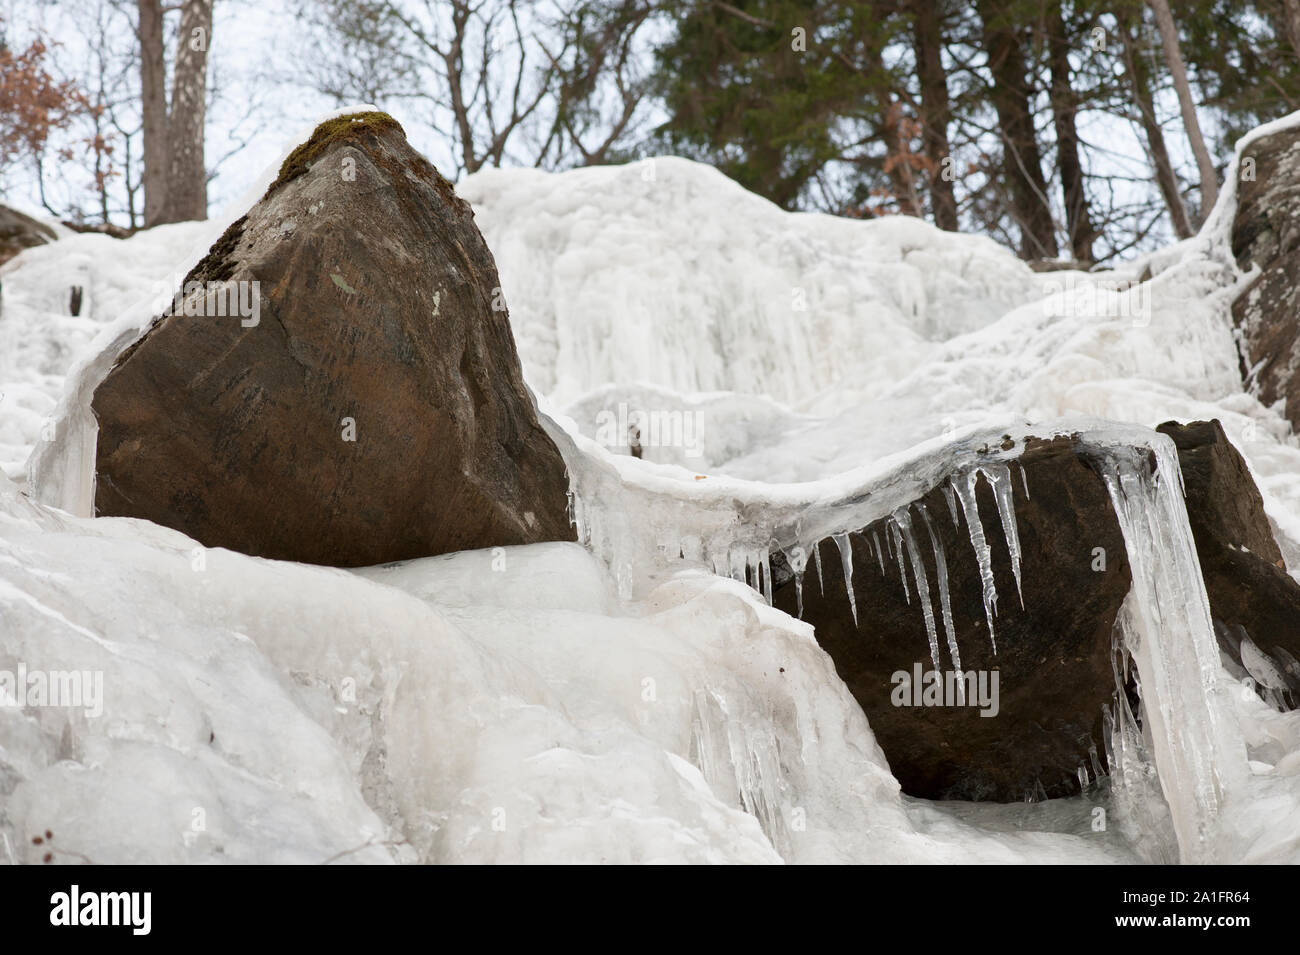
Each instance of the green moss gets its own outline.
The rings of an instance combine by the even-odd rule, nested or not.
[[[193,280],[204,284],[210,282],[223,281],[233,276],[235,265],[233,258],[248,218],[245,214],[233,222],[213,245],[208,252],[185,277],[182,288]]]
[[[367,111],[340,116],[319,124],[308,139],[293,150],[285,160],[276,179],[269,187],[262,199],[269,197],[276,189],[307,171],[315,160],[329,147],[337,143],[355,141],[363,135],[395,130],[404,136],[404,130],[393,117],[383,111]]]

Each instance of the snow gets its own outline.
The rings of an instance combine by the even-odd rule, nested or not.
[[[899,218],[863,222],[785,213],[700,164],[664,157],[555,175],[529,170],[485,170],[458,184],[496,256],[523,364],[548,430],[570,465],[580,542],[468,552],[353,572],[247,558],[134,519],[92,519],[94,430],[88,399],[117,354],[139,336],[175,283],[272,179],[275,168],[219,218],[146,231],[125,242],[86,234],[25,252],[0,270],[0,667],[103,674],[103,710],[0,706],[0,833],[6,857],[35,862],[30,835],[50,828],[61,861],[512,862],[975,862],[1300,861],[1300,714],[1279,712],[1259,697],[1280,678],[1267,659],[1243,646],[1244,670],[1219,655],[1186,519],[1171,441],[1149,430],[1161,421],[1217,417],[1249,463],[1289,567],[1300,567],[1300,449],[1279,409],[1260,406],[1242,384],[1228,309],[1243,280],[1226,246],[1235,192],[1231,178],[1200,236],[1112,273],[1034,273],[994,243]],[[1121,619],[1125,663],[1141,684],[1143,728],[1122,697],[1108,718],[1110,778],[1082,765],[1083,796],[1014,806],[935,803],[903,797],[866,720],[807,625],[770,607],[772,550],[784,551],[802,593],[809,551],[821,586],[820,539],[836,542],[846,577],[876,570],[853,566],[847,533],[885,519],[888,533],[869,542],[882,574],[898,572],[939,664],[942,645],[961,668],[946,576],[956,560],[978,563],[991,640],[998,602],[988,534],[1005,539],[1021,584],[1016,498],[1031,491],[1014,460],[1026,436],[1075,435],[1109,482],[1136,581]],[[944,553],[919,498],[941,486],[954,524],[965,512],[971,548]],[[981,474],[994,487],[1000,527],[982,527],[971,496]],[[68,287],[85,287],[82,315],[67,316]],[[929,544],[938,579],[928,581],[921,555]]]

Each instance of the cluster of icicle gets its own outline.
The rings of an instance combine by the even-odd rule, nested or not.
[[[1125,542],[1134,582],[1120,618],[1123,645],[1138,666],[1144,729],[1153,741],[1154,758],[1183,863],[1223,862],[1225,834],[1219,824],[1226,803],[1245,783],[1248,773],[1244,741],[1219,682],[1219,653],[1206,592],[1185,507],[1182,477],[1172,439],[1156,434],[1147,446],[1113,443],[1093,449],[1092,456],[1106,482]]]
[[[580,438],[554,430],[570,464],[574,515],[580,539],[611,566],[624,596],[684,559],[753,585],[770,600],[773,587],[771,553],[783,551],[802,590],[803,555],[816,554],[818,542],[829,537],[839,549],[852,614],[856,617],[849,533],[884,521],[886,543],[873,531],[869,547],[883,570],[892,557],[907,589],[907,563],[929,637],[932,661],[939,670],[939,620],[954,668],[962,668],[948,589],[948,560],[932,524],[936,518],[919,503],[933,488],[942,487],[954,522],[964,517],[983,586],[984,609],[994,647],[997,600],[990,546],[976,506],[975,489],[981,476],[992,486],[1018,587],[1021,580],[1021,552],[1015,517],[1012,464],[1032,432],[1043,438],[1070,434],[1107,484],[1134,576],[1122,626],[1123,640],[1142,677],[1142,715],[1183,863],[1219,858],[1217,823],[1226,800],[1247,774],[1244,743],[1217,684],[1218,650],[1202,576],[1186,514],[1177,451],[1169,438],[1148,429],[1099,421],[1067,421],[1053,426],[1017,427],[973,436],[875,473],[854,487],[845,480],[777,487],[722,478],[693,483],[655,471],[644,478]],[[939,613],[936,617],[922,554],[923,542],[930,545],[935,559]],[[1125,728],[1137,725],[1130,719],[1111,718],[1123,752]]]
[[[1112,812],[1121,830],[1140,857],[1149,864],[1172,864],[1178,862],[1178,844],[1169,807],[1163,796],[1153,754],[1154,743],[1150,721],[1144,719],[1141,711],[1143,689],[1131,650],[1139,639],[1133,616],[1133,595],[1131,591],[1121,608],[1113,629],[1112,652],[1116,692],[1112,705],[1103,708],[1103,738],[1106,751]],[[1130,683],[1134,684],[1138,697],[1137,709],[1131,705],[1127,690]],[[1098,771],[1091,782],[1101,783],[1101,777]],[[1081,775],[1081,784],[1088,781]]]
[[[914,590],[928,637],[931,659],[936,671],[941,669],[938,621],[942,622],[947,647],[954,670],[963,670],[952,611],[946,550],[925,504],[919,501],[898,507],[884,519],[885,544],[876,530],[859,529],[871,554],[876,558],[882,576],[889,575],[888,565],[896,565],[908,604]],[[992,564],[992,551],[978,511],[975,489],[981,476],[992,486],[1022,608],[1021,551],[1015,514],[1012,469],[1007,463],[997,461],[962,468],[944,480],[941,486],[954,527],[960,529],[964,518],[981,577],[984,607],[993,653],[997,653],[995,619],[998,599]],[[841,531],[829,535],[839,552],[852,620],[858,624],[850,531]],[[803,617],[803,581],[806,563],[802,549],[797,546],[784,554],[794,574],[798,616]],[[939,614],[936,618],[929,577],[921,550],[928,541],[935,568]],[[771,571],[765,562],[756,567],[758,589],[771,602]],[[819,589],[824,588],[819,548],[815,543],[811,552]],[[745,567],[733,566],[725,569],[735,578],[744,580]],[[1021,468],[1021,484],[1028,496],[1027,478]],[[964,685],[959,681],[956,689],[964,704]],[[913,586],[909,586],[908,569],[910,564]],[[924,526],[925,538],[920,537],[919,526]]]

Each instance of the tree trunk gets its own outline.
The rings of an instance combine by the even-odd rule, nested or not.
[[[166,191],[169,166],[167,149],[168,139],[168,122],[163,35],[163,17],[161,0],[138,0],[138,37],[140,45],[140,59],[142,103],[144,215],[146,227],[160,222],[166,203]]]
[[[913,40],[921,98],[922,141],[926,155],[931,164],[930,189],[931,208],[934,221],[939,228],[954,232],[958,229],[957,209],[954,190],[954,176],[949,159],[948,129],[951,121],[951,109],[947,80],[942,61],[941,0],[913,0]]]
[[[170,108],[168,104],[163,34],[164,12],[161,0],[137,0],[140,49],[144,156],[144,225],[148,227],[165,223],[207,218],[207,172],[204,161],[207,56],[211,41],[213,0],[184,0],[177,39]]]
[[[1072,40],[1067,34],[1061,0],[1054,0],[1049,6],[1047,27],[1048,33],[1047,42],[1051,79],[1050,97],[1057,143],[1056,147],[1071,251],[1076,262],[1094,262],[1093,246],[1097,233],[1092,223],[1079,152],[1079,140],[1076,127],[1077,101],[1071,84],[1072,76],[1068,55]]]
[[[205,219],[207,215],[207,172],[204,159],[207,57],[212,35],[213,0],[185,0],[181,13],[172,86],[172,99],[168,122],[170,157],[165,211],[162,221],[170,222]]]
[[[1003,169],[1010,188],[1012,213],[1021,231],[1020,256],[1025,259],[1057,257],[1059,251],[1043,173],[1041,156],[1036,139],[1021,39],[1014,25],[1002,11],[1003,4],[992,0],[978,0],[976,5],[981,19],[989,70],[993,78],[991,97],[997,113],[1003,147]]]
[[[1140,122],[1146,138],[1158,186],[1168,210],[1176,236],[1180,239],[1191,237],[1192,231],[1160,125],[1156,119],[1149,74],[1141,58],[1139,24],[1128,12],[1119,12],[1117,17],[1122,33],[1125,70],[1129,77]]]
[[[1182,117],[1191,148],[1197,163],[1200,177],[1202,201],[1201,219],[1206,216],[1217,200],[1218,191],[1217,174],[1202,135],[1183,59],[1180,50],[1177,30],[1167,0],[1146,0],[1154,13],[1166,60],[1172,76],[1179,101]]]
[[[1300,59],[1300,0],[1283,0],[1282,4],[1283,10],[1283,24],[1285,33],[1294,53]]]

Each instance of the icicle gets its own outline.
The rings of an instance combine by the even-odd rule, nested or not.
[[[1086,793],[1089,787],[1089,778],[1088,771],[1084,764],[1080,763],[1077,769],[1077,775],[1080,785],[1081,792]]]
[[[1016,461],[1016,466],[1020,474],[1022,481],[1022,486],[1025,494],[1026,500],[1030,500],[1030,495],[1027,480],[1027,472],[1022,463]]]
[[[813,557],[816,570],[819,589],[819,593],[824,597],[824,584],[820,554],[820,540],[813,545]]]
[[[1133,598],[1131,590],[1115,620],[1112,665],[1117,680],[1113,706],[1103,706],[1103,738],[1109,770],[1111,804],[1121,829],[1146,863],[1171,864],[1178,862],[1178,845],[1168,804],[1161,791],[1157,772],[1137,719],[1130,706],[1125,688],[1128,663],[1125,638]],[[1094,761],[1094,767],[1100,776],[1099,768]]]
[[[960,500],[979,567],[983,590],[983,600],[993,652],[996,656],[996,640],[994,631],[993,618],[996,612],[997,593],[993,574],[991,552],[983,531],[975,491],[976,482],[980,472],[976,469],[950,480]]]
[[[950,601],[949,580],[946,562],[946,554],[942,542],[935,533],[928,511],[923,503],[918,503],[917,506],[926,525],[935,559],[937,579],[936,583],[949,652],[955,671],[961,674],[962,666],[956,636]],[[965,690],[964,681],[960,679],[957,681],[959,697],[964,706],[965,700]]]
[[[797,602],[797,618],[802,620],[804,612],[802,592],[802,587],[803,571],[797,571],[794,576]]]
[[[1015,513],[1010,469],[1005,465],[993,465],[990,467],[981,469],[992,485],[1008,548],[1012,563],[1012,567],[1022,610],[1024,606],[1021,578],[1021,552]]]
[[[951,481],[942,485],[943,492],[948,504],[951,517],[955,528],[960,528],[960,521],[958,516],[956,495],[953,488]]]
[[[728,549],[729,576],[734,579],[749,586],[747,575],[748,568],[746,555],[737,548]]]
[[[930,598],[927,573],[912,531],[910,511],[906,506],[895,511],[892,517],[899,530],[911,561],[915,577],[918,596],[925,624],[932,660],[936,674],[941,670],[936,623]],[[964,690],[958,689],[964,706]],[[959,688],[962,681],[958,680]]]
[[[1124,642],[1132,652],[1142,681],[1143,726],[1155,741],[1155,759],[1184,864],[1216,861],[1216,836],[1221,830],[1218,820],[1225,801],[1248,777],[1244,743],[1218,681],[1219,651],[1212,624],[1209,603],[1186,512],[1176,447],[1168,437],[1157,436],[1150,449],[1125,447],[1102,450],[1095,461],[1109,491],[1124,538],[1134,581],[1122,615]],[[1153,450],[1156,463],[1154,474],[1149,459]]]
[[[851,541],[848,534],[842,532],[831,535],[840,552],[843,572],[850,609],[855,629],[858,625],[854,587],[852,581],[852,564]]]
[[[888,531],[888,536],[891,542],[891,549],[896,557],[906,601],[910,605],[910,593],[908,585],[901,533],[896,521],[892,519],[887,523]]]
[[[764,549],[757,561],[758,565],[759,579],[764,584],[760,591],[769,606],[773,603],[774,589],[770,559],[770,549]]]
[[[886,572],[884,560],[884,556],[877,530],[873,529],[872,536],[875,542],[875,548],[880,564],[881,575],[885,576]]]

